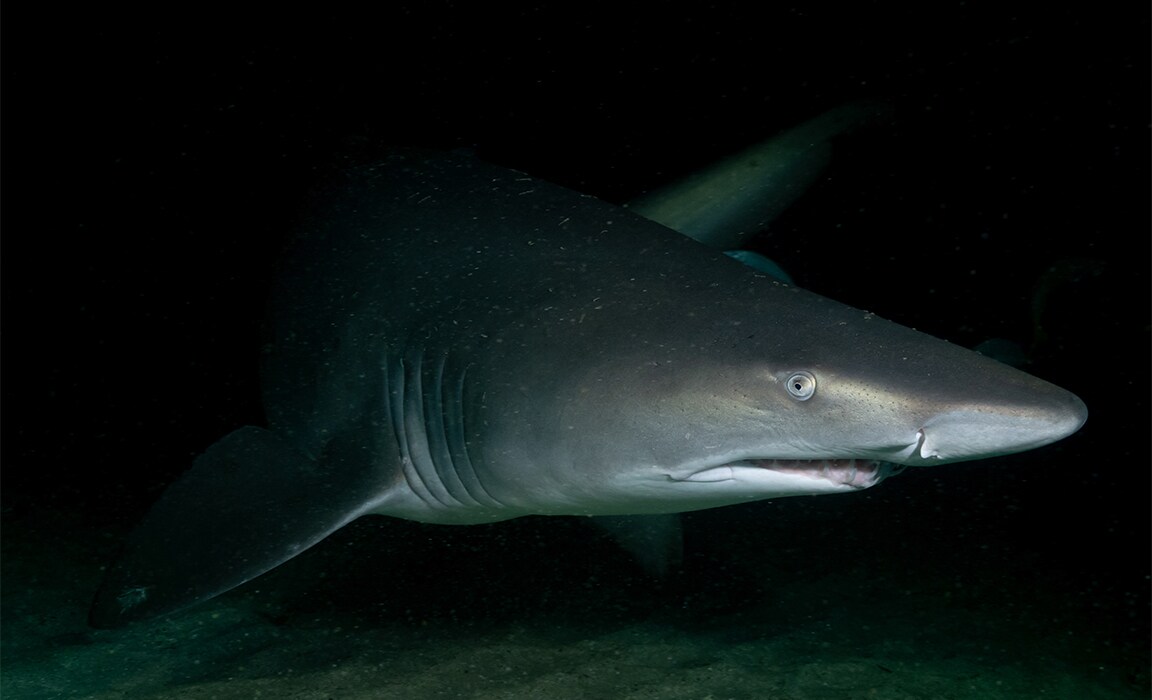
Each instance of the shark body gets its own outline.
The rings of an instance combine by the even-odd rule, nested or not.
[[[432,523],[486,523],[532,514],[612,516],[674,513],[784,496],[852,492],[877,484],[899,466],[928,466],[1001,455],[1047,445],[1078,430],[1087,410],[1072,393],[973,352],[781,282],[681,234],[615,206],[464,155],[404,153],[350,174],[298,243],[276,294],[263,376],[268,428],[243,427],[214,445],[167,491],[132,535],[97,595],[89,619],[96,627],[111,627],[182,608],[217,595],[280,564],[361,515],[380,514]]]

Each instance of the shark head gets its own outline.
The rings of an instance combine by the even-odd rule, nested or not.
[[[501,338],[493,364],[517,367],[515,381],[498,380],[466,394],[468,423],[485,426],[472,443],[486,474],[500,478],[499,492],[517,495],[506,503],[544,511],[600,514],[683,511],[779,496],[850,492],[871,486],[903,467],[932,466],[1009,454],[1042,446],[1074,433],[1086,420],[1085,404],[1068,391],[974,352],[764,276],[719,258],[704,264],[697,260],[678,271],[667,263],[651,277],[638,265],[629,284],[644,288],[654,304],[615,303],[605,288],[594,313],[587,311],[560,334],[535,322]],[[534,476],[532,492],[521,494],[515,486],[522,469],[504,471],[502,465],[528,463]],[[553,307],[558,315],[580,313]]]

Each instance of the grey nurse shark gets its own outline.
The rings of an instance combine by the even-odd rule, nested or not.
[[[656,516],[786,496],[846,493],[871,487],[902,467],[934,466],[1034,449],[1073,434],[1087,418],[1084,404],[1070,392],[974,352],[797,288],[629,210],[463,155],[406,151],[349,173],[298,240],[275,294],[262,376],[268,428],[242,427],[209,448],[163,496],[130,537],[95,598],[89,620],[96,627],[112,627],[180,609],[220,594],[277,566],[364,514],[379,514],[429,523],[476,524],[532,515]],[[698,237],[709,242],[740,237],[747,222],[770,218],[783,185],[770,182],[843,127],[829,121],[788,133],[725,164],[708,187],[695,183],[673,201],[654,197],[634,207],[659,221],[690,210],[695,218],[740,220]]]

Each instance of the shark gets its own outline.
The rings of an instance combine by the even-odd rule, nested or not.
[[[223,593],[283,563],[359,517],[375,514],[429,523],[477,525],[530,515],[588,516],[615,524],[771,498],[861,492],[904,468],[929,467],[1014,453],[1047,445],[1075,433],[1087,419],[1086,406],[1071,392],[972,351],[788,284],[711,246],[632,211],[463,153],[399,150],[381,161],[343,172],[297,237],[273,294],[261,371],[267,427],[243,426],[209,447],[161,497],[127,538],[119,557],[107,569],[88,616],[92,627],[111,628],[180,610]],[[668,213],[665,203],[637,209]]]

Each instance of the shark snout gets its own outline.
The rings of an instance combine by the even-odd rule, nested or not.
[[[922,466],[985,458],[1038,448],[1060,440],[1076,432],[1087,420],[1087,408],[1079,398],[1062,390],[1058,399],[1039,405],[1004,408],[981,406],[959,408],[940,413],[927,420],[917,432],[915,447],[906,458],[897,460],[904,464]]]

